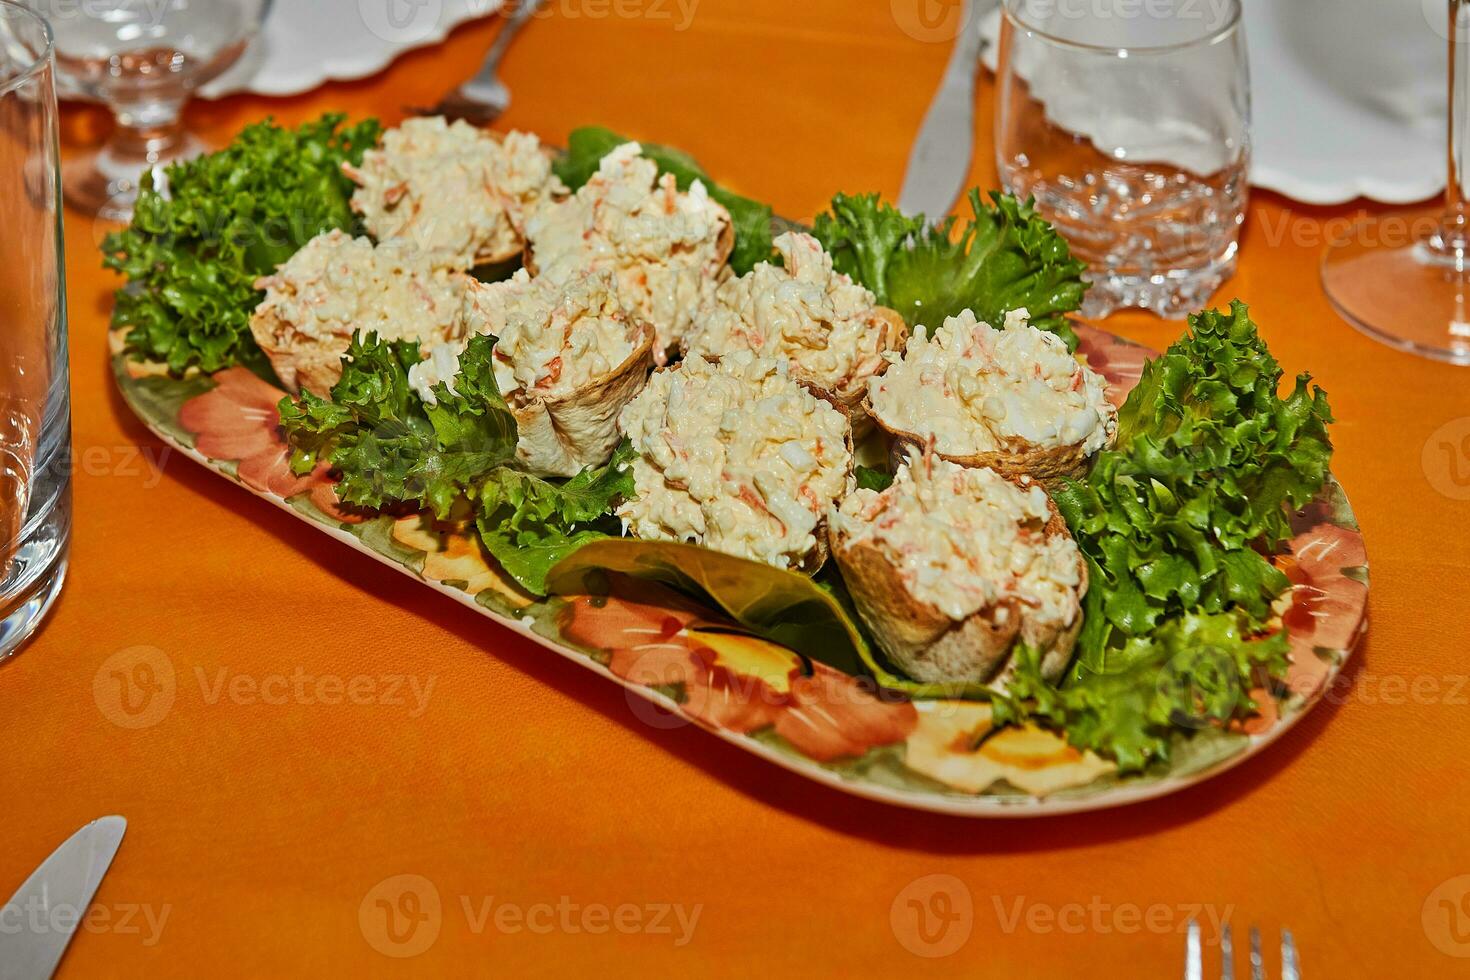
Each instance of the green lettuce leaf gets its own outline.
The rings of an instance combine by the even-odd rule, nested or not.
[[[1026,307],[1033,325],[1060,335],[1074,350],[1078,341],[1065,316],[1079,308],[1087,286],[1082,277],[1086,265],[1073,258],[1065,239],[1037,213],[1032,203],[991,191],[988,206],[976,189],[968,194],[974,217],[958,229],[954,216],[930,227],[920,215],[909,219],[875,195],[836,195],[830,211],[817,217],[813,232],[834,258],[834,266],[874,292],[880,303],[901,312],[910,324],[933,328],[968,308],[981,320],[999,326],[1008,312]]]
[[[1190,318],[1190,333],[1150,363],[1120,412],[1116,447],[1099,455],[1086,479],[1069,481],[1053,495],[1093,570],[1080,665],[1173,616],[1188,612],[1217,613],[1240,608],[1256,626],[1269,619],[1271,603],[1288,587],[1285,576],[1266,559],[1291,535],[1289,516],[1314,498],[1326,482],[1332,449],[1326,426],[1333,420],[1326,395],[1303,374],[1283,398],[1277,393],[1282,371],[1261,339],[1245,305],[1236,302],[1229,313],[1208,310]]]
[[[297,473],[307,473],[324,459],[341,475],[336,494],[347,504],[378,510],[404,505],[427,508],[443,519],[461,496],[472,492],[493,469],[514,459],[517,434],[515,420],[497,389],[493,368],[494,336],[474,336],[459,359],[459,370],[452,383],[435,386],[436,405],[426,405],[408,384],[408,369],[420,360],[417,342],[387,342],[370,333],[355,335],[343,361],[343,375],[327,400],[305,391],[298,400],[284,398],[279,406],[282,425],[292,448],[292,466]]]
[[[1058,688],[1041,678],[1036,651],[1024,648],[1017,651],[1018,669],[1005,694],[993,700],[997,723],[1035,721],[1061,731],[1072,745],[1114,759],[1123,772],[1139,771],[1154,763],[1167,763],[1178,739],[1208,728],[1217,729],[1256,708],[1249,694],[1261,673],[1279,675],[1285,671],[1289,643],[1284,632],[1255,638],[1242,614],[1191,614],[1169,621],[1146,636],[1134,637],[1108,655],[1107,662]]]
[[[621,574],[666,584],[721,611],[745,628],[809,658],[854,676],[870,673],[875,664],[863,636],[841,605],[807,576],[690,544],[610,538],[584,545],[553,568],[546,581],[550,593],[564,595],[605,593],[607,573]]]
[[[882,469],[860,465],[855,468],[854,475],[856,489],[869,489],[880,492],[886,490],[893,484],[894,474]]]
[[[1236,302],[1228,313],[1209,310],[1190,318],[1190,333],[1150,363],[1122,409],[1116,447],[1099,454],[1087,478],[1067,481],[1053,496],[1088,562],[1090,581],[1074,663],[1060,686],[1043,681],[1030,652],[1000,711],[1008,721],[1032,719],[1064,731],[1073,744],[1114,758],[1126,772],[1168,759],[1171,745],[1201,727],[1219,728],[1255,710],[1249,692],[1267,676],[1280,676],[1286,668],[1287,635],[1271,628],[1272,604],[1290,585],[1268,558],[1291,536],[1289,516],[1312,500],[1326,483],[1332,447],[1326,429],[1332,418],[1325,394],[1302,375],[1284,397],[1277,393],[1282,371],[1262,340],[1245,304]]]
[[[497,469],[476,490],[477,528],[488,550],[523,588],[537,595],[547,595],[547,577],[552,567],[587,543],[619,535],[622,526],[612,512],[620,502],[632,496],[635,489],[631,463],[637,454],[625,439],[605,466],[587,469],[563,483],[554,483],[506,466]]]
[[[545,579],[546,592],[559,595],[594,595],[606,592],[609,572],[665,584],[724,614],[745,630],[849,675],[871,677],[877,686],[918,698],[989,698],[989,690],[977,684],[932,685],[917,683],[894,673],[881,657],[862,626],[839,575],[830,570],[814,578],[691,544],[607,537],[582,544],[553,567]]]
[[[226,149],[166,168],[166,189],[145,172],[131,225],[103,240],[104,266],[125,275],[129,285],[117,292],[112,326],[126,329],[126,346],[132,356],[166,363],[175,374],[195,366],[209,373],[241,362],[265,373],[265,361],[249,332],[249,316],[263,296],[253,287],[256,279],[271,272],[319,233],[335,229],[359,230],[351,205],[352,183],[340,172],[343,162],[360,163],[364,151],[377,143],[381,128],[375,119],[344,127],[345,115],[331,114],[293,130],[281,128],[269,120],[247,127]]]
[[[693,157],[680,150],[643,141],[643,155],[658,164],[661,173],[674,175],[679,188],[686,191],[695,180],[702,181],[713,198],[730,212],[735,231],[735,246],[729,263],[737,275],[744,275],[761,262],[771,260],[773,253],[773,229],[776,223],[771,206],[731,192],[715,183]],[[566,153],[555,164],[556,173],[569,188],[579,189],[596,173],[603,157],[630,139],[603,127],[580,127],[570,134]]]

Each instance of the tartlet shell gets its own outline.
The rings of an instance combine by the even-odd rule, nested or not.
[[[913,596],[899,572],[881,548],[868,541],[853,541],[833,525],[831,549],[861,616],[892,663],[914,680],[929,683],[985,682],[1002,691],[1015,668],[1012,655],[1018,639],[1040,652],[1042,674],[1050,681],[1059,676],[1069,663],[1083,619],[1080,609],[1070,624],[1043,624],[1028,616],[1025,608],[1012,599],[982,609],[957,622],[936,607]],[[1048,500],[1050,516],[1042,531],[1046,538],[1072,535],[1054,503]],[[1079,598],[1088,588],[1087,566],[1078,552]]]
[[[276,314],[274,310],[253,313],[250,320],[251,332],[257,344],[266,355],[277,377],[289,393],[298,394],[304,389],[321,397],[330,397],[330,389],[341,379],[342,369],[341,359],[350,345],[350,337],[338,337],[341,342],[340,350],[320,344],[293,345],[277,343],[277,337],[288,334],[291,326]]]
[[[566,394],[551,398],[513,394],[508,402],[518,427],[517,455],[532,473],[543,476],[572,477],[588,466],[598,466],[606,462],[621,438],[617,420],[624,407],[642,391],[653,368],[654,331],[647,323],[637,323],[641,341],[620,366]]]

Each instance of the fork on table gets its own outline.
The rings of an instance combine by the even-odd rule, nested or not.
[[[1205,980],[1204,961],[1199,922],[1191,920],[1188,927],[1184,980]],[[1281,980],[1300,980],[1300,964],[1295,942],[1290,930],[1284,928],[1281,932],[1280,958],[1281,964]],[[1263,955],[1260,929],[1252,925],[1249,931],[1248,963],[1250,980],[1267,980],[1266,963]],[[1225,980],[1236,980],[1232,928],[1227,924],[1222,927],[1220,939],[1221,963],[1218,976]]]
[[[415,115],[441,115],[451,119],[462,119],[472,124],[481,126],[490,124],[507,110],[511,101],[510,90],[499,77],[499,66],[515,38],[542,6],[545,0],[517,0],[515,7],[487,53],[479,73],[455,90],[446,95],[436,106],[412,109]]]

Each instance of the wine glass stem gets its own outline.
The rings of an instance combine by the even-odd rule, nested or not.
[[[181,116],[183,103],[162,103],[152,102],[143,107],[115,106],[117,128],[107,147],[108,153],[119,162],[128,162],[144,166],[169,161],[177,155],[187,142]]]
[[[1459,39],[1470,12],[1470,0],[1448,0],[1448,171],[1446,189],[1446,207],[1439,228],[1427,245],[1443,257],[1453,257],[1462,268],[1470,249],[1470,216],[1467,212],[1466,166],[1467,160],[1467,139],[1470,135],[1470,116],[1466,116],[1470,108],[1470,65],[1465,64],[1466,46]]]

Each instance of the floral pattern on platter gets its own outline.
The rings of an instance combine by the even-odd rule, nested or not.
[[[468,519],[445,522],[436,522],[430,514],[412,514],[394,521],[392,533],[394,540],[408,548],[422,552],[425,557],[420,574],[427,580],[442,583],[454,583],[465,592],[475,596],[490,589],[513,608],[525,608],[535,603],[535,598],[522,590],[503,576],[488,555]]]
[[[290,448],[279,429],[280,421],[277,406],[286,393],[268,383],[244,367],[234,367],[214,374],[215,388],[185,403],[179,412],[179,424],[195,436],[194,448],[209,459],[237,462],[236,477],[253,490],[288,499],[307,493],[318,509],[347,524],[366,519],[347,510],[338,499],[326,463],[319,464],[311,473],[300,477],[289,467]]]
[[[1294,520],[1295,540],[1275,559],[1293,584],[1279,608],[1291,641],[1291,666],[1286,681],[1256,692],[1261,711],[1235,731],[1205,766],[1121,778],[1106,760],[1076,750],[1054,733],[1032,728],[994,730],[985,703],[907,700],[738,629],[715,613],[660,585],[614,579],[607,595],[536,600],[519,589],[490,561],[468,521],[436,523],[423,514],[384,519],[382,533],[338,502],[326,466],[300,477],[291,472],[276,407],[283,393],[244,368],[223,370],[211,378],[170,379],[115,352],[114,373],[128,403],[158,436],[257,493],[319,524],[329,533],[396,566],[562,654],[587,663],[688,721],[810,778],[891,803],[978,817],[1091,809],[1167,793],[1223,770],[1264,747],[1304,713],[1334,679],[1364,630],[1368,587],[1364,544],[1340,488],[1334,483]],[[1080,353],[1109,380],[1111,400],[1122,403],[1151,351],[1079,323]]]
[[[870,749],[901,742],[916,728],[917,712],[908,700],[877,690],[867,679],[848,676],[818,663],[804,664],[796,654],[765,640],[732,630],[674,592],[650,583],[623,581],[614,583],[608,596],[571,596],[557,618],[562,638],[605,657],[609,671],[632,684],[672,690],[684,714],[706,726],[747,734],[768,728],[809,758],[824,762],[863,756]]]

